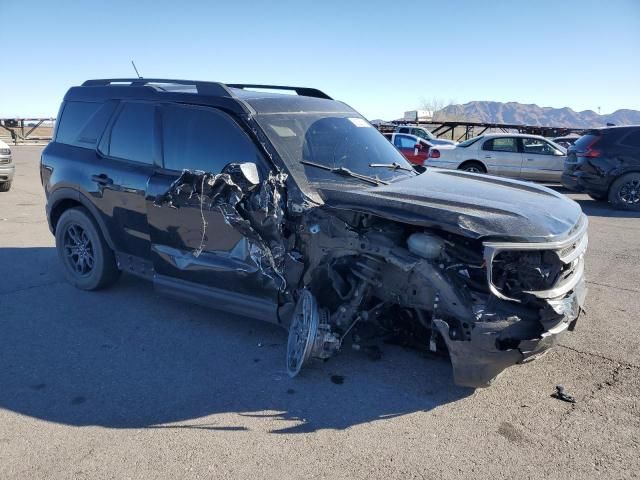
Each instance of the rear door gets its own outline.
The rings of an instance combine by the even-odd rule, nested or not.
[[[544,139],[532,137],[519,137],[520,147],[523,156],[523,160],[521,174],[521,178],[531,180],[546,182],[559,182],[563,171],[566,158],[566,154]]]
[[[154,104],[141,102],[123,102],[116,106],[107,104],[105,110],[115,109],[97,148],[93,152],[94,158],[87,170],[88,182],[87,192],[100,213],[112,239],[117,253],[121,253],[149,259],[149,232],[146,213],[145,194],[149,178],[159,157],[156,110]]]
[[[487,168],[487,172],[490,174],[514,178],[520,178],[522,165],[522,155],[518,150],[518,143],[516,137],[503,136],[505,137],[495,137],[485,140],[480,151],[481,155],[480,159]]]
[[[190,284],[206,289],[207,293],[225,303],[243,303],[256,306],[255,297],[263,299],[267,309],[276,302],[277,287],[272,278],[267,277],[253,259],[250,241],[227,222],[218,207],[204,210],[197,195],[178,205],[165,203],[158,206],[156,200],[168,191],[185,170],[219,174],[228,163],[252,162],[257,164],[264,179],[268,171],[268,165],[250,138],[228,114],[214,108],[171,104],[161,106],[163,161],[162,166],[156,169],[149,182],[147,193],[147,210],[151,239],[152,260],[156,274],[156,283],[165,286],[176,280],[184,286]]]

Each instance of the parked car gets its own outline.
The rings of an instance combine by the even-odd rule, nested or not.
[[[621,126],[588,130],[575,144],[568,149],[567,159],[562,177],[562,184],[567,188],[574,190],[583,191],[596,200],[606,200],[617,207],[640,211],[640,126],[635,126]]]
[[[565,148],[566,149],[570,146],[574,144],[580,137],[580,135],[568,135],[570,136],[565,136],[553,138],[553,142]]]
[[[472,138],[455,146],[445,146],[431,148],[427,165],[443,168],[456,169],[474,173],[485,173],[512,178],[545,182],[559,182],[563,171],[566,152],[562,147],[540,136],[520,134],[492,133]]]
[[[473,387],[485,386],[506,367],[532,359],[552,346],[577,320],[585,297],[583,256],[587,245],[587,219],[577,203],[549,189],[512,180],[434,169],[418,175],[408,161],[356,111],[313,88],[277,87],[161,79],[90,80],[68,91],[61,106],[56,133],[41,155],[41,176],[47,200],[46,212],[66,278],[79,289],[94,290],[113,284],[122,270],[148,279],[165,295],[272,322],[289,330],[286,365],[292,377],[312,358],[326,359],[338,352],[351,333],[375,329],[380,336],[404,334],[418,344],[449,351],[456,383]],[[294,91],[297,95],[267,92],[263,89]]]
[[[458,143],[452,140],[441,139],[435,136],[431,131],[424,127],[415,125],[405,125],[396,127],[396,133],[407,134],[414,135],[423,139],[427,141],[433,145],[454,145]]]
[[[15,172],[15,165],[13,164],[11,150],[9,146],[4,141],[0,140],[0,192],[6,192],[10,190]]]
[[[429,150],[432,146],[430,143],[414,135],[391,133],[383,134],[402,154],[408,161],[415,165],[423,165],[427,158],[428,158]]]

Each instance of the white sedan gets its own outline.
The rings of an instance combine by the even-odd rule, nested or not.
[[[493,133],[479,136],[453,146],[439,145],[431,149],[425,165],[442,168],[455,169],[478,173],[488,173],[494,175],[520,179],[544,182],[559,182],[563,171],[566,157],[566,150],[561,146],[541,136],[503,133]]]
[[[11,150],[7,144],[0,139],[0,192],[9,191],[14,176],[15,168],[12,161]]]

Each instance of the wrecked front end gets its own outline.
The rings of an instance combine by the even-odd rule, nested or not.
[[[472,387],[485,387],[507,367],[531,360],[553,346],[564,331],[572,329],[580,313],[585,298],[584,255],[587,244],[587,221],[584,215],[566,238],[555,242],[536,243],[490,242],[388,221],[374,216],[335,210],[329,215],[321,208],[307,214],[299,231],[299,246],[308,262],[300,284],[304,289],[292,318],[288,358],[290,373],[295,374],[309,357],[327,358],[338,350],[349,332],[360,338],[359,330],[374,325],[380,333],[392,336],[400,332],[433,351],[448,349],[456,384]]]
[[[425,225],[408,223],[351,208],[298,203],[287,195],[285,174],[272,174],[262,180],[247,164],[230,164],[220,175],[186,171],[157,202],[178,208],[192,199],[203,209],[220,209],[227,223],[240,232],[249,244],[247,258],[277,291],[279,324],[288,329],[287,366],[290,375],[295,376],[311,358],[329,359],[348,343],[363,350],[382,339],[400,341],[406,345],[450,354],[456,384],[471,387],[485,387],[508,366],[529,361],[553,346],[563,332],[574,327],[585,299],[584,256],[587,245],[587,218],[579,212],[577,223],[559,240],[535,243],[522,241],[496,242],[479,235],[475,238]],[[190,254],[197,258],[206,248],[206,224],[203,220],[202,244]]]

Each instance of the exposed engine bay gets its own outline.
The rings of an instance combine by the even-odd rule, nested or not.
[[[161,200],[179,208],[181,202],[196,197],[203,209],[219,208],[230,224],[242,231],[251,244],[251,257],[278,289],[279,323],[288,330],[287,371],[294,377],[312,359],[326,359],[336,354],[354,333],[363,328],[374,329],[382,335],[392,335],[399,330],[414,337],[415,343],[432,351],[449,351],[456,384],[472,387],[485,387],[506,367],[530,360],[557,342],[558,334],[573,327],[579,315],[585,296],[583,256],[587,245],[585,216],[567,238],[555,243],[493,243],[431,228],[403,223],[362,212],[313,205],[304,207],[287,202],[283,187],[286,176],[271,175],[260,184],[258,175],[243,164],[231,164],[219,175],[185,171]],[[192,253],[198,256],[206,245]]]

